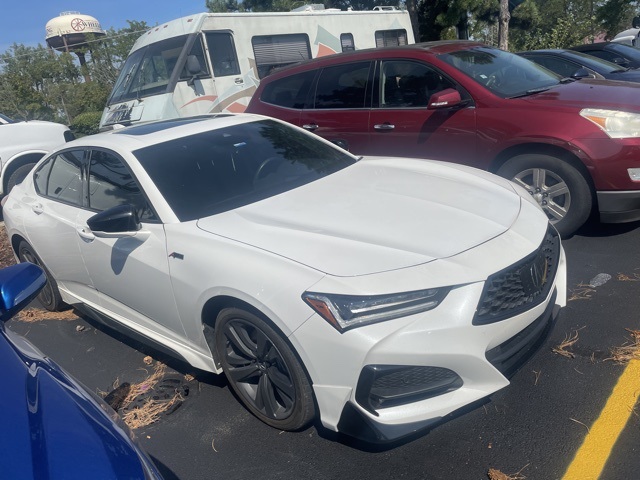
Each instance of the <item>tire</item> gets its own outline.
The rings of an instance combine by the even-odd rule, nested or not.
[[[590,215],[593,205],[593,196],[587,180],[579,171],[568,163],[556,157],[540,154],[522,154],[514,157],[509,160],[499,169],[497,173],[523,187],[536,199],[562,237],[566,237],[571,235],[586,222]]]
[[[60,311],[69,307],[63,302],[56,282],[51,274],[43,264],[31,246],[25,241],[21,241],[18,248],[18,256],[21,262],[27,262],[35,264],[39,266],[44,270],[47,280],[45,285],[37,297],[38,301],[42,304],[43,307],[50,311]]]
[[[4,195],[8,195],[15,185],[22,182],[33,168],[35,165],[35,163],[30,163],[21,166],[16,169],[9,177],[6,190]]]
[[[288,431],[300,430],[309,424],[315,417],[315,407],[311,385],[307,376],[296,356],[285,340],[268,324],[256,315],[237,308],[228,308],[219,313],[215,328],[215,344],[219,359],[230,386],[248,409],[263,422],[278,429]]]

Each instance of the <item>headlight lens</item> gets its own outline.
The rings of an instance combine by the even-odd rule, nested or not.
[[[450,291],[450,287],[372,296],[363,296],[317,293],[313,292],[306,292],[301,296],[305,302],[340,332],[356,327],[410,315],[430,310],[438,306]]]
[[[620,111],[587,108],[580,111],[580,115],[594,123],[604,131],[610,138],[636,138],[640,137],[640,114]]]

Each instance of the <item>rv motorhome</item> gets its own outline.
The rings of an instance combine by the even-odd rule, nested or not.
[[[100,126],[102,130],[111,128],[116,124],[127,125],[138,122],[189,116],[212,112],[243,112],[261,78],[276,68],[308,59],[356,49],[415,43],[408,12],[392,8],[377,7],[372,11],[342,11],[315,5],[288,12],[242,13],[203,13],[177,19],[150,29],[136,41],[120,73],[102,116]]]

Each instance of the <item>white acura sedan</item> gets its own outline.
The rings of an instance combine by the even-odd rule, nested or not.
[[[489,396],[509,383],[508,378],[544,340],[566,298],[566,265],[559,237],[534,199],[526,192],[503,178],[464,166],[399,158],[358,158],[303,130],[262,116],[220,115],[164,121],[117,130],[72,141],[42,160],[4,202],[4,216],[10,241],[18,259],[39,264],[46,269],[49,284],[39,298],[51,311],[69,304],[90,316],[156,345],[202,370],[225,374],[232,389],[256,417],[279,430],[299,430],[318,417],[326,428],[375,442],[394,440],[433,425],[459,409]]]

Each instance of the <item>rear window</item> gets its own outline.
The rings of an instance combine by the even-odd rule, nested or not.
[[[162,143],[138,150],[134,153],[175,213],[182,222],[220,213],[268,198],[314,181],[347,167],[355,162],[355,157],[312,136],[275,121],[263,120],[210,131]]]
[[[260,98],[263,102],[288,108],[300,109],[304,108],[306,98],[312,83],[316,71],[309,71],[298,74],[289,76],[272,82],[266,85]]]

